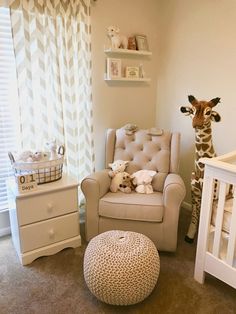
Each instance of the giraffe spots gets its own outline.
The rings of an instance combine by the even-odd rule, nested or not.
[[[211,128],[208,128],[204,130],[204,133],[209,134],[211,134],[212,133]]]
[[[204,164],[199,162],[198,165],[198,166],[200,169],[200,171],[203,171],[204,169],[205,164],[204,166]]]
[[[207,151],[209,147],[209,145],[207,144],[200,144],[196,143],[196,147],[199,152],[199,150],[206,151]]]
[[[209,129],[202,129],[200,133],[199,131],[198,138],[202,138],[200,139],[207,137],[210,139],[211,139],[212,135],[211,129],[209,132]]]
[[[206,157],[208,158],[211,157],[209,158],[213,157],[211,153],[210,155],[209,152],[205,152],[205,154],[204,152],[202,156],[203,158]]]
[[[215,154],[215,152],[213,147],[212,145],[209,151],[211,154]],[[213,155],[212,157],[214,157]]]
[[[210,142],[212,139],[212,135],[210,135],[208,136],[204,138],[203,137],[203,142],[207,143],[207,142],[211,143]]]

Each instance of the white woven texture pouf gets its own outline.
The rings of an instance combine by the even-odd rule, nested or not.
[[[135,304],[144,300],[152,291],[156,285],[160,269],[160,261],[158,252],[154,244],[149,238],[142,234],[128,231],[113,230],[101,234],[93,238],[89,243],[86,249],[84,257],[84,277],[89,290],[100,300],[106,303],[116,305],[128,305]]]

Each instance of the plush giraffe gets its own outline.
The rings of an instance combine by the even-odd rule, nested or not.
[[[220,115],[215,111],[211,109],[216,106],[220,102],[220,98],[215,98],[209,101],[198,101],[194,96],[190,95],[188,99],[191,105],[192,106],[181,106],[180,111],[186,115],[190,115],[192,119],[192,126],[195,130],[195,164],[194,171],[191,177],[191,187],[192,209],[192,215],[191,220],[187,234],[185,237],[185,241],[191,243],[193,242],[196,231],[197,231],[200,213],[201,200],[202,190],[204,171],[204,165],[199,160],[200,158],[205,157],[211,158],[216,156],[216,154],[213,145],[212,136],[211,121],[219,122],[221,119]]]

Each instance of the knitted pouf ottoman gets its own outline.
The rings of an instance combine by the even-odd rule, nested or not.
[[[85,281],[90,291],[100,300],[106,303],[116,305],[131,305],[142,301],[151,293],[155,286],[159,275],[160,265],[160,261],[158,252],[154,244],[149,238],[142,234],[128,231],[113,230],[101,234],[93,238],[89,243],[86,249],[84,257],[84,275]]]

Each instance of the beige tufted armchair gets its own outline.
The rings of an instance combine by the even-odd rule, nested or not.
[[[155,131],[139,130],[131,135],[127,135],[125,129],[108,129],[106,137],[106,145],[105,164],[107,169],[94,173],[83,180],[81,186],[83,192],[86,200],[86,221],[85,228],[87,241],[101,233],[113,229],[135,231],[146,235],[152,240],[160,251],[175,251],[177,246],[177,235],[179,215],[179,210],[185,195],[185,187],[183,181],[178,173],[179,164],[180,134],[163,131],[159,136]],[[108,164],[118,159],[126,160],[130,161],[126,171],[131,174],[139,170],[144,169],[155,170],[157,173],[152,182],[154,193],[150,194],[140,194],[134,191],[130,194],[126,194],[121,192],[113,193],[109,191],[110,182],[111,180],[108,175]]]

